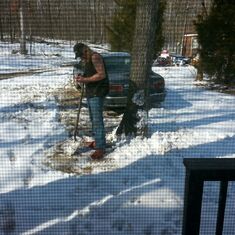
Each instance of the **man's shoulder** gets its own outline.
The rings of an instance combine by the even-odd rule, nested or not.
[[[103,59],[102,55],[97,52],[95,52],[93,53],[91,58],[93,63],[95,62],[99,62],[103,61]]]
[[[101,54],[95,51],[93,52],[92,53],[92,58],[102,58]]]

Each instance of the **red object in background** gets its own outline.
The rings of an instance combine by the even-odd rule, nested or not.
[[[113,84],[109,86],[110,93],[111,92],[123,92],[123,85],[116,84],[116,85]]]
[[[169,57],[169,54],[168,50],[164,49],[161,53],[160,57],[166,58]]]

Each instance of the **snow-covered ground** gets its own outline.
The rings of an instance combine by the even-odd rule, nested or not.
[[[194,85],[195,71],[193,67],[181,67],[153,68],[166,78],[167,96],[161,108],[155,108],[151,110],[149,115],[150,137],[146,139],[135,138],[129,143],[121,144],[107,157],[115,162],[115,168],[106,172],[104,167],[96,167],[96,171],[91,174],[79,176],[60,172],[47,167],[44,163],[47,151],[57,143],[68,139],[68,134],[64,126],[59,121],[58,105],[54,96],[55,92],[66,87],[71,77],[71,67],[58,67],[62,63],[73,60],[72,46],[64,42],[57,44],[36,44],[32,46],[35,55],[24,57],[18,54],[12,55],[11,50],[19,47],[18,44],[9,45],[5,43],[0,43],[0,73],[11,73],[38,68],[53,69],[39,74],[21,76],[0,81],[0,220],[0,234],[20,234],[25,235],[36,234],[121,235],[171,235],[181,234],[185,169],[183,165],[183,158],[187,157],[208,158],[228,158],[235,157],[235,97],[215,92],[205,90]],[[202,213],[202,234],[213,234],[215,225],[218,190],[218,183],[206,183]],[[233,222],[235,214],[234,201],[235,189],[234,185],[230,184],[228,195],[228,201],[229,205],[226,209],[224,234],[235,234],[235,226]]]

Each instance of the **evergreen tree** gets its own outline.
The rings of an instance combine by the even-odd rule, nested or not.
[[[235,5],[233,0],[214,0],[209,14],[204,17],[202,15],[198,17],[197,23],[195,23],[198,36],[199,43],[201,47],[200,52],[200,56],[202,68],[209,76],[216,78],[217,82],[228,84],[235,83],[235,49],[234,45],[235,41]]]
[[[115,0],[118,7],[114,16],[112,22],[111,26],[107,26],[108,34],[108,40],[111,45],[111,51],[122,51],[131,52],[132,50],[133,39],[135,27],[136,12],[137,0]],[[162,31],[163,16],[166,5],[166,0],[160,0],[159,3],[157,13],[157,28],[155,36],[155,46],[154,50],[155,54],[161,50],[163,46],[164,42]]]

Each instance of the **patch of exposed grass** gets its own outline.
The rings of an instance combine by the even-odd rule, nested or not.
[[[79,103],[81,94],[80,90],[77,90],[73,85],[71,81],[64,89],[59,90],[54,94],[57,100],[59,107],[59,120],[66,128],[70,135],[73,133],[75,126],[77,114],[77,110],[79,106]]]
[[[74,87],[72,83],[70,83],[62,89],[53,94],[56,98],[59,108],[59,121],[64,125],[68,132],[70,136],[73,136],[76,122],[77,114],[81,92]],[[82,174],[91,174],[96,167],[101,167],[96,164],[92,164],[88,163],[81,168],[79,163],[80,159],[76,154],[69,154],[64,151],[63,147],[63,143],[58,143],[53,147],[53,151],[47,155],[47,159],[45,161],[45,165],[59,171],[66,173],[70,173],[79,175]],[[79,129],[79,136],[91,136],[91,123],[86,121],[88,120],[87,116],[87,109],[82,107],[80,116]],[[113,128],[117,126],[120,121],[121,117],[119,113],[112,111],[105,111],[104,115],[106,127],[106,131],[112,132]],[[115,163],[107,161],[103,163],[103,168],[107,170],[113,169]]]
[[[65,173],[77,173],[75,172],[74,172],[73,167],[77,161],[77,158],[76,158],[72,156],[67,155],[63,153],[58,153],[55,149],[55,151],[50,157],[49,155],[47,159],[45,162],[46,165],[54,169]]]
[[[77,115],[77,110],[80,98],[81,92],[75,88],[71,82],[62,89],[57,90],[53,95],[55,96],[58,103],[59,109],[59,121],[64,125],[70,136],[72,136],[75,128],[75,124]],[[48,155],[46,160],[45,160],[44,164],[53,169],[66,173],[70,173],[81,174],[81,170],[74,168],[74,166],[78,160],[76,156],[65,153],[61,145],[62,144],[56,144],[53,148],[53,152]]]

